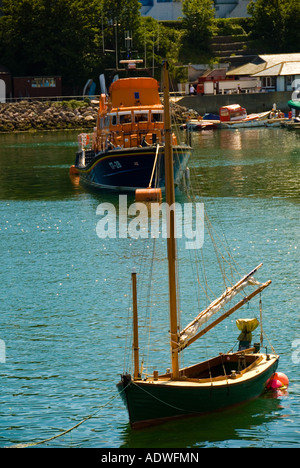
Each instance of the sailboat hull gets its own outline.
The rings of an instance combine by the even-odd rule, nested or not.
[[[168,420],[219,411],[228,407],[233,406],[258,397],[265,389],[266,383],[276,370],[278,365],[278,355],[258,359],[257,364],[251,366],[247,372],[216,377],[209,379],[182,379],[175,381],[161,376],[157,380],[133,381],[129,375],[123,376],[117,387],[127,407],[131,426],[137,428],[163,423]]]

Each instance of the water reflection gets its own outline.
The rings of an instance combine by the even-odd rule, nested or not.
[[[255,129],[226,130],[193,133],[194,154],[190,162],[192,184],[197,194],[203,197],[209,196],[218,197],[256,197],[269,198],[273,197],[288,198],[298,202],[300,198],[300,135],[280,128],[259,128]],[[61,199],[76,195],[83,190],[76,179],[69,178],[69,166],[74,162],[77,134],[71,132],[51,132],[8,134],[0,135],[1,152],[0,159],[0,199],[26,200],[31,199]]]
[[[11,200],[34,200],[41,199],[48,200],[63,199],[72,195],[73,187],[68,175],[70,165],[73,160],[76,149],[76,134],[73,132],[40,132],[36,133],[32,133],[0,134],[1,151],[0,158],[0,199]]]
[[[178,448],[186,447],[190,448],[213,447],[240,447],[251,446],[251,439],[254,437],[260,440],[261,447],[264,447],[264,427],[277,419],[283,411],[281,404],[279,399],[270,397],[270,395],[265,395],[257,400],[247,403],[236,408],[231,409],[218,413],[169,422],[160,426],[152,427],[137,431],[131,429],[129,424],[124,428],[122,434],[123,442],[120,448],[155,448],[159,447]],[[247,442],[241,442],[241,434],[243,438]]]
[[[193,141],[195,150],[193,158],[190,163],[192,183],[199,196],[230,197],[288,198],[294,201],[300,201],[300,139],[298,134],[289,132],[284,129],[259,129],[226,130],[211,132],[209,134],[193,133]]]

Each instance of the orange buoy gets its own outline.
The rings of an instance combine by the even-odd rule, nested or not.
[[[267,388],[275,390],[288,387],[289,383],[289,379],[288,378],[285,374],[280,372],[276,372],[268,381],[266,385]]]
[[[289,380],[287,376],[285,374],[280,372],[276,372],[274,375],[274,379],[275,379],[279,380],[282,384],[283,385],[287,387],[289,384]]]
[[[159,202],[162,198],[162,192],[160,188],[153,188],[147,187],[149,188],[141,189],[136,189],[135,194],[135,200],[136,202],[140,202],[144,201],[149,202],[153,201],[154,202]]]
[[[72,165],[69,170],[70,175],[79,175],[79,173],[77,169],[74,165]]]

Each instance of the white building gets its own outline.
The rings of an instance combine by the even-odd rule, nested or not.
[[[262,55],[257,56],[253,61],[243,66],[231,70],[227,72],[227,76],[235,76],[239,78],[252,77],[261,79],[262,87],[262,91],[293,91],[300,87],[300,53],[293,53],[289,54],[284,54]]]
[[[182,16],[182,1],[166,0],[139,0],[142,5],[141,10],[141,16],[150,16],[159,21],[176,20]]]
[[[163,21],[170,20],[178,20],[178,18],[182,17],[182,4],[183,0],[139,0],[142,5],[141,10],[141,16],[150,16],[157,20]],[[216,18],[237,17],[245,17],[249,16],[247,12],[247,7],[250,1],[251,0],[214,0],[216,15],[215,13]]]
[[[215,16],[217,18],[226,18],[233,17],[231,18],[244,17],[248,17],[247,7],[251,0],[214,0],[216,13]]]

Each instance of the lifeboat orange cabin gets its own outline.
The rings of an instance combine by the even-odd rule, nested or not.
[[[110,89],[111,101],[106,104],[106,95],[101,95],[100,102],[98,123],[96,137],[93,147],[95,151],[105,150],[108,138],[111,145],[125,148],[136,147],[143,144],[158,144],[162,142],[162,136],[164,127],[163,110],[158,91],[158,82],[152,78],[128,78],[118,80],[112,83]],[[178,144],[175,136],[173,134],[173,144]]]

